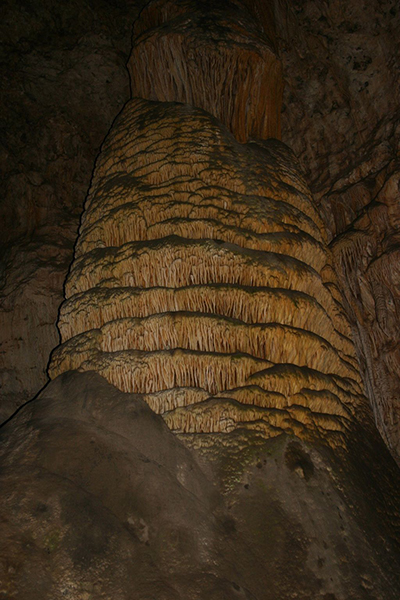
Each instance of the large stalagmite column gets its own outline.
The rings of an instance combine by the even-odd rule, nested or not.
[[[350,331],[338,297],[323,228],[293,154],[280,141],[265,139],[279,134],[279,117],[282,86],[281,65],[263,28],[237,1],[213,8],[206,2],[151,2],[136,23],[132,55],[129,64],[134,96],[115,122],[98,159],[84,213],[59,321],[63,344],[54,352],[50,369],[51,378],[71,369],[96,370],[122,391],[141,393],[154,411],[162,414],[170,428],[181,434],[215,434],[252,431],[269,438],[287,430],[301,437],[320,437],[328,443],[342,444],[355,413],[362,414],[364,403]]]

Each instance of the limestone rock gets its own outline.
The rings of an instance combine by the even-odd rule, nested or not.
[[[2,193],[0,199],[0,422],[11,416],[15,409],[36,394],[48,380],[46,370],[50,353],[59,340],[56,324],[58,308],[62,300],[64,282],[73,253],[73,245],[96,154],[112,121],[129,96],[129,80],[125,65],[130,47],[130,25],[140,7],[140,1],[132,5],[82,2],[57,3],[46,0],[37,0],[34,4],[5,0],[2,4],[2,19],[0,25],[1,49],[0,181]]]
[[[66,283],[66,302],[61,308],[59,326],[63,343],[53,354],[49,372],[52,378],[70,369],[95,370],[123,391],[141,393],[155,411],[163,415],[172,429],[181,434],[230,432],[239,427],[263,431],[267,437],[278,435],[283,430],[325,438],[327,443],[342,444],[355,413],[360,417],[366,408],[349,327],[337,296],[323,227],[290,150],[275,140],[242,145],[210,115],[188,106],[135,99],[126,105],[113,127],[98,158],[75,251],[75,258]],[[269,375],[284,366],[281,379]],[[307,384],[296,385],[306,372]]]
[[[6,420],[23,404],[34,397],[48,381],[47,368],[49,355],[54,347],[60,341],[56,326],[59,306],[62,301],[62,290],[72,250],[72,240],[63,231],[56,240],[51,237],[42,237],[24,245],[20,244],[3,254],[4,268],[0,289],[0,380],[1,388],[0,423]]]
[[[341,248],[338,264],[343,294],[348,298],[348,315],[352,322],[366,390],[382,435],[399,461],[399,454],[399,327],[381,324],[398,322],[398,286],[395,280],[397,259],[388,246],[395,248],[399,230],[400,214],[399,192],[397,188],[399,145],[399,49],[397,32],[400,25],[400,11],[396,0],[360,2],[329,1],[324,3],[310,0],[306,2],[277,2],[275,13],[279,53],[282,61],[285,81],[284,104],[282,115],[283,140],[290,145],[300,159],[316,202],[319,206],[330,237],[341,236],[334,244],[336,249]],[[350,258],[352,266],[342,268],[343,253]]]
[[[38,399],[28,405],[1,431],[0,462],[2,517],[0,528],[0,593],[15,600],[83,600],[92,599],[141,600],[152,597],[166,600],[241,599],[273,600],[293,598],[294,589],[299,600],[338,598],[396,600],[399,594],[398,565],[392,538],[396,507],[389,504],[387,493],[396,481],[396,471],[381,440],[370,436],[368,444],[361,440],[350,462],[344,453],[305,443],[284,434],[274,440],[260,440],[243,452],[235,435],[210,460],[188,450],[139,396],[122,393],[94,373],[67,373],[52,381]],[[379,468],[375,467],[373,455],[379,456]]]
[[[400,343],[397,325],[400,319],[399,224],[400,213],[398,208],[400,171],[394,171],[364,210],[343,233],[333,240],[332,246],[351,315],[357,332],[356,339],[366,387],[371,398],[377,424],[380,431],[397,460],[400,455],[400,405],[399,401],[400,385]]]
[[[152,0],[144,9],[135,23],[132,51],[128,65],[134,95],[148,100],[177,101],[201,108],[214,115],[231,130],[240,141],[247,141],[250,136],[263,139],[280,136],[280,111],[283,86],[281,64],[274,50],[273,37],[273,19],[269,21],[269,29],[263,28],[256,11],[253,17],[240,1],[222,0],[216,4],[201,0]]]
[[[292,152],[281,142],[248,139],[279,131],[280,66],[275,53],[283,38],[273,33],[273,17],[286,3],[265,6],[262,1],[215,2],[152,2],[137,20],[130,66],[135,95],[113,126],[98,159],[79,234],[59,321],[63,344],[51,356],[51,384],[0,430],[1,530],[0,534],[1,594],[18,600],[59,599],[245,599],[396,600],[399,596],[399,472],[376,432],[362,387],[347,311],[354,323],[365,323],[354,281],[358,271],[351,258],[369,252],[365,238],[372,232],[380,240],[362,287],[366,307],[373,306],[365,280],[373,290],[381,335],[387,324],[386,293],[376,282],[397,283],[390,266],[396,254],[396,202],[383,211],[368,202],[364,190],[349,190],[349,205],[341,217],[339,196],[358,183],[357,164],[353,179],[333,167],[343,154],[342,125],[327,138],[338,142],[339,155],[332,144],[332,172],[327,170],[329,156],[320,152],[308,172],[314,186],[333,180],[330,212],[325,192],[317,198],[326,229]],[[311,148],[319,120],[298,119],[299,147]],[[5,282],[17,291],[29,265],[10,277],[14,256]],[[265,116],[260,110],[261,91],[271,102]],[[42,187],[36,170],[29,174],[34,186]],[[31,230],[36,236],[42,223],[40,213]],[[348,216],[354,213],[354,232],[348,233]],[[311,102],[315,76],[309,86],[305,101]],[[344,305],[339,286],[349,284]],[[175,101],[193,100],[200,108]],[[345,237],[327,245],[340,232]],[[153,68],[145,70],[141,55]],[[236,117],[243,110],[243,128]],[[381,197],[392,198],[391,187]],[[56,268],[62,268],[64,250]]]
[[[129,29],[143,2],[91,3],[72,1],[65,4],[37,0],[34,11],[26,4],[8,0],[4,3],[1,27],[4,58],[2,62],[2,109],[3,144],[0,155],[4,196],[0,208],[3,226],[2,239],[13,244],[13,256],[21,255],[13,266],[7,251],[2,267],[9,282],[25,260],[27,243],[42,243],[43,236],[60,237],[57,224],[61,221],[71,233],[78,227],[79,216],[97,149],[114,116],[129,95],[124,66],[129,50]],[[293,148],[300,159],[330,237],[344,232],[385,184],[390,183],[398,148],[398,47],[397,36],[399,13],[395,0],[350,3],[343,0],[324,2],[266,2],[250,0],[237,7],[243,18],[243,5],[247,6],[246,27],[251,26],[254,35],[264,34],[272,54],[278,50],[283,66],[285,84],[282,139]],[[368,304],[357,315],[349,310],[363,372],[364,383],[381,431],[394,451],[399,438],[396,430],[397,366],[398,328],[386,329],[384,348],[371,331],[374,315]],[[57,337],[56,329],[42,337],[40,324],[31,318],[30,305],[13,301],[19,321],[30,325],[12,338],[11,311],[3,312],[2,350],[7,349],[7,382],[2,378],[2,390],[15,391],[14,398],[6,394],[11,407],[34,395],[46,380],[43,373],[47,363],[46,351]],[[44,286],[39,293],[27,290],[24,294],[35,298],[48,314],[55,315],[55,297],[63,293],[60,286],[53,299]],[[25,358],[38,353],[35,369],[39,376],[28,385]],[[385,399],[381,398],[381,384],[371,382],[366,374],[367,364],[384,379]],[[387,423],[383,423],[377,407],[386,404]],[[349,282],[343,281],[341,293],[348,294]],[[387,303],[388,321],[392,319],[391,299]],[[391,215],[397,213],[398,202],[391,202]],[[2,296],[12,299],[11,290],[5,289]],[[396,297],[396,290],[392,285],[389,296]],[[360,262],[370,260],[367,250]],[[34,249],[28,264],[36,261]],[[275,16],[277,35],[271,25]],[[69,248],[74,238],[72,234],[65,249]],[[378,292],[375,302],[383,306]],[[55,321],[45,315],[43,321]],[[11,408],[2,413],[9,417]]]
[[[283,139],[302,161],[312,191],[317,200],[330,193],[335,183],[358,167],[378,170],[382,157],[382,146],[386,146],[390,154],[395,150],[399,117],[399,58],[397,32],[400,20],[400,10],[395,0],[359,2],[346,2],[342,0],[332,0],[322,3],[317,0],[276,2],[275,18],[280,57],[283,65],[285,84],[282,118]]]

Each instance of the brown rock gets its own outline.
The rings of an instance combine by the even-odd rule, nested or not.
[[[259,79],[252,81],[255,91],[240,129],[235,111],[243,110],[242,98],[234,96],[235,70],[226,69],[240,42],[252,67],[259,60],[249,52],[243,32],[269,65],[276,63],[272,19],[257,19],[262,3],[224,3],[225,14],[206,3],[185,3],[151,3],[138,20],[136,49],[155,67],[155,85],[149,85],[143,63],[130,65],[146,95],[156,93],[155,99],[132,99],[109,133],[98,161],[84,215],[59,322],[64,341],[51,358],[52,381],[41,395],[1,429],[0,466],[2,512],[0,542],[1,594],[16,598],[217,599],[398,599],[399,472],[377,434],[365,397],[335,272],[343,286],[348,285],[344,307],[364,328],[374,297],[379,326],[376,339],[388,328],[387,290],[397,282],[391,267],[397,252],[395,202],[389,200],[384,210],[369,201],[356,173],[349,178],[349,206],[341,213],[333,207],[328,221],[345,233],[332,244],[334,261],[326,242],[338,232],[324,227],[292,153],[278,141],[247,141],[248,135],[278,128],[276,96],[271,97],[266,129],[258,101]],[[217,73],[226,73],[228,83],[208,113],[192,106],[165,102],[164,90],[176,101],[188,89],[202,108],[207,108],[208,90],[201,87]],[[374,256],[357,291],[357,259],[367,252]],[[166,48],[177,58],[177,39],[187,23],[187,44],[180,44],[187,62],[170,61]],[[338,187],[332,190],[332,207],[338,206],[337,198],[347,176],[341,172]],[[238,59],[242,93],[247,94],[249,79]],[[202,49],[184,75],[175,68],[189,63],[197,46]],[[261,70],[262,82],[275,81],[274,69]],[[42,181],[30,167],[25,177],[38,187]],[[155,64],[146,29],[162,60]],[[206,61],[211,57],[219,67],[214,71]],[[118,387],[110,386],[98,373],[102,373]],[[356,215],[349,235],[348,217]],[[224,62],[214,50],[221,45]],[[373,231],[372,251],[366,239]],[[208,31],[222,35],[211,40]],[[392,198],[390,185],[384,197]]]
[[[5,0],[2,5],[2,19],[0,24],[1,48],[0,182],[1,186],[0,209],[1,234],[0,239],[1,276],[0,281],[0,422],[9,417],[17,407],[33,397],[48,380],[46,371],[51,350],[58,343],[59,335],[56,326],[58,308],[63,297],[63,284],[71,260],[82,207],[89,183],[95,157],[108,128],[129,95],[129,81],[125,65],[130,46],[129,35],[132,21],[140,6],[140,1],[133,5],[79,2],[57,3],[39,0],[31,7],[28,3]]]
[[[141,600],[153,597],[168,600],[190,600],[243,598],[269,600],[293,598],[294,589],[299,600],[337,598],[397,600],[399,594],[396,553],[390,523],[395,519],[386,495],[398,474],[381,440],[370,436],[367,444],[359,437],[356,454],[310,444],[285,435],[266,441],[253,432],[253,444],[240,450],[240,432],[223,437],[207,459],[189,451],[139,396],[121,393],[96,373],[67,373],[52,381],[43,393],[1,430],[0,473],[2,516],[0,524],[0,590],[6,597],[21,600],[111,598],[122,600]],[[379,468],[375,468],[373,455],[379,455]],[[392,479],[385,483],[383,471]]]
[[[384,274],[387,268],[376,268],[386,253],[385,240],[396,240],[399,232],[400,211],[396,186],[399,150],[399,52],[397,31],[400,25],[400,12],[396,1],[353,2],[335,1],[325,3],[309,0],[305,2],[276,3],[275,13],[280,55],[283,65],[285,86],[282,122],[283,139],[295,152],[302,164],[315,199],[320,208],[330,237],[341,236],[334,244],[342,257],[338,263],[342,292],[348,299],[348,315],[352,323],[366,391],[374,410],[377,426],[398,461],[400,436],[398,410],[399,382],[398,367],[399,329],[396,325],[382,326],[383,321],[390,323],[398,322],[398,285]],[[394,278],[397,260],[390,251],[382,263],[390,263]],[[385,190],[390,189],[390,216],[386,209]],[[353,266],[342,267],[345,253]]]
[[[400,405],[398,400],[400,391],[400,370],[399,337],[397,325],[400,319],[399,264],[399,237],[398,220],[399,172],[394,172],[365,208],[362,214],[354,220],[351,226],[333,240],[332,245],[343,287],[356,332],[356,340],[366,388],[371,399],[377,425],[382,436],[397,459],[400,451]]]
[[[133,95],[150,100],[177,101],[201,108],[214,115],[231,130],[239,141],[243,142],[252,137],[265,139],[269,137],[280,137],[280,111],[283,86],[281,64],[273,48],[274,35],[270,20],[268,30],[257,18],[257,10],[252,17],[240,2],[223,0],[214,5],[202,0],[153,0],[144,9],[135,23],[133,47],[128,65]]]

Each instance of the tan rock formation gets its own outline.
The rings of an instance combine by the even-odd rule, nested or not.
[[[66,284],[66,301],[61,308],[59,326],[63,343],[53,354],[49,372],[52,378],[70,369],[95,370],[123,391],[143,394],[155,411],[161,414],[176,433],[217,433],[246,428],[260,430],[266,437],[288,430],[307,437],[322,429],[328,443],[342,443],[353,415],[365,408],[350,330],[337,295],[323,228],[291,152],[277,140],[241,144],[210,115],[188,106],[134,99],[124,108],[104,144],[95,171],[82,222],[73,264]],[[280,364],[284,369],[284,378],[272,376]]]
[[[0,243],[1,266],[0,297],[0,419],[9,417],[20,404],[33,397],[46,381],[47,354],[57,341],[56,320],[64,276],[70,261],[83,200],[98,147],[113,118],[128,97],[129,88],[125,65],[129,54],[131,24],[144,0],[113,3],[35,1],[35,11],[28,14],[25,6],[9,0],[4,3],[4,18],[0,27],[5,46],[2,64],[1,161],[2,196],[0,210],[3,227]],[[375,227],[369,228],[367,239],[377,247],[377,255],[370,256],[369,242],[358,255],[356,267],[341,278],[341,292],[348,296],[350,286],[356,290],[359,276],[368,292],[353,297],[359,308],[347,310],[353,326],[365,388],[381,432],[395,454],[399,438],[397,413],[399,392],[398,366],[397,285],[394,279],[369,283],[369,275],[362,274],[369,263],[386,253],[386,241],[398,232],[399,212],[396,185],[399,144],[399,56],[397,38],[400,14],[395,0],[352,3],[341,0],[325,3],[314,0],[305,2],[249,0],[243,3],[251,14],[244,17],[254,35],[263,28],[267,46],[280,52],[285,82],[282,118],[283,139],[299,156],[316,203],[327,227],[329,238],[349,232],[349,238],[356,241],[352,225],[366,209],[371,215]],[[53,259],[55,247],[66,259],[60,270],[59,257]],[[391,250],[388,255],[395,273],[396,257]],[[387,321],[383,331],[378,323],[377,304],[381,322]],[[271,14],[277,22],[277,36],[273,30]],[[219,1],[212,9],[228,7]],[[382,319],[383,295],[386,315]]]
[[[204,109],[213,114],[233,132],[239,141],[245,141],[250,137],[267,138],[280,136],[281,97],[283,89],[281,64],[273,49],[274,40],[273,21],[269,19],[259,20],[255,4],[253,18],[243,5],[252,6],[252,2],[242,3],[236,0],[223,0],[215,4],[199,0],[156,0],[149,3],[142,12],[134,27],[134,40],[130,60],[128,64],[132,88],[136,96],[152,100],[183,102]]]
[[[331,266],[324,228],[292,153],[278,141],[247,141],[252,135],[263,138],[279,133],[281,66],[263,29],[236,1],[214,9],[200,1],[194,3],[150,1],[135,25],[135,38],[129,65],[133,90],[143,99],[133,99],[116,120],[98,159],[81,226],[73,263],[66,284],[66,302],[61,309],[59,326],[63,343],[53,354],[49,372],[52,378],[71,369],[96,370],[122,391],[142,394],[173,430],[181,434],[230,432],[237,428],[262,431],[267,438],[286,430],[306,437],[322,429],[327,443],[343,443],[349,421],[365,409],[357,361]],[[283,365],[285,374],[279,385],[268,374]],[[171,99],[206,109],[231,129],[231,133],[211,115],[186,104],[171,104]],[[308,386],[296,385],[307,367]]]

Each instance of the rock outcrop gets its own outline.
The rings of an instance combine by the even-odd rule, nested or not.
[[[394,518],[395,505],[387,504],[382,492],[397,473],[389,464],[383,442],[368,435],[368,444],[359,444],[351,462],[340,448],[333,450],[284,435],[242,448],[232,433],[228,445],[220,446],[211,463],[199,465],[198,454],[189,451],[139,396],[120,392],[95,373],[68,373],[51,382],[43,393],[1,429],[0,594],[14,600],[142,600],[153,597],[162,600],[227,600],[326,599],[398,600],[398,568],[392,530],[387,524]],[[379,468],[375,468],[372,456],[379,452]]]

